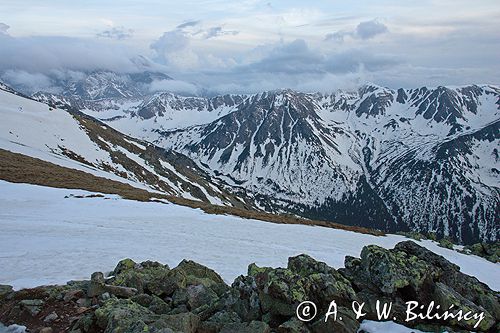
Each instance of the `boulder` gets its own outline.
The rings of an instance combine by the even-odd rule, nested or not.
[[[404,288],[408,287],[413,294],[417,294],[426,281],[431,280],[437,273],[437,269],[431,265],[426,261],[422,260],[415,256],[402,251],[390,251],[375,245],[369,245],[362,249],[360,260],[350,257],[346,257],[345,264],[345,268],[340,271],[359,289],[370,289],[386,295],[391,295]]]
[[[204,305],[210,305],[214,303],[219,299],[216,293],[202,284],[199,285],[192,285],[188,286],[186,290],[187,301],[188,307],[192,310],[196,309]]]
[[[127,333],[147,331],[148,327],[148,324],[154,321],[155,314],[148,309],[128,299],[123,299],[111,298],[95,311],[96,325],[106,333]]]

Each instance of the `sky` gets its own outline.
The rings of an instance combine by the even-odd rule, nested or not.
[[[127,73],[148,69],[164,72],[175,79],[170,82],[155,82],[155,89],[170,89],[196,94],[206,90],[215,93],[245,93],[284,88],[323,92],[352,87],[369,82],[393,88],[426,86],[500,83],[500,0],[465,1],[461,0],[377,1],[365,0],[351,1],[321,0],[317,1],[203,0],[162,1],[158,0],[133,1],[2,0],[0,4],[0,76],[4,81],[28,85],[34,90],[51,90],[55,78],[79,76],[81,72],[104,69]]]

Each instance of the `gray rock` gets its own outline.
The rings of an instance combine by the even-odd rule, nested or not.
[[[34,316],[38,315],[41,311],[44,304],[44,301],[39,299],[35,299],[33,300],[23,300],[19,302],[19,304],[21,308],[26,310],[33,316]]]
[[[46,323],[50,323],[58,318],[58,316],[56,312],[52,312],[46,316],[43,321]]]

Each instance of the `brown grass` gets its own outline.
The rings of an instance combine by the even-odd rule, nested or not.
[[[191,200],[173,196],[153,193],[116,181],[96,176],[82,171],[64,167],[32,157],[0,149],[0,179],[15,183],[25,183],[59,188],[78,189],[109,194],[116,194],[126,199],[141,201],[151,201],[155,198],[168,200],[173,203],[194,208],[199,208],[210,214],[227,214],[249,219],[254,219],[268,222],[284,224],[296,224],[318,226],[339,229],[380,236],[385,234],[381,232],[361,227],[343,225],[331,222],[305,219],[289,215],[282,215],[267,213],[261,211],[231,207],[218,206],[203,202]]]

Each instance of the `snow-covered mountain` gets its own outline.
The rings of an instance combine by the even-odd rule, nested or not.
[[[221,205],[237,206],[243,203],[233,195],[226,191],[222,182],[212,179],[186,156],[170,151],[165,151],[149,143],[126,136],[89,116],[74,110],[66,110],[53,107],[15,93],[13,89],[2,84],[0,91],[0,149],[36,158],[62,166],[83,171],[98,176],[129,184],[136,187],[185,198]]]
[[[500,192],[498,152],[500,112],[500,87],[481,85],[392,90],[374,85],[366,85],[355,91],[337,91],[331,94],[303,93],[290,90],[271,91],[252,95],[229,95],[213,97],[185,97],[166,92],[146,96],[97,100],[37,93],[34,98],[53,105],[74,107],[133,137],[188,156],[203,170],[219,181],[252,192],[258,206],[269,211],[291,213],[311,218],[376,228],[388,231],[412,230],[435,233],[466,242],[481,240],[499,240]]]
[[[431,231],[467,242],[479,240],[495,240],[499,238],[499,165],[498,161],[500,88],[492,86],[445,87],[395,90],[370,85],[353,92],[338,92],[329,95],[300,93],[289,90],[262,93],[247,97],[238,105],[214,120],[203,124],[184,123],[177,121],[198,109],[200,123],[209,111],[184,105],[180,113],[168,112],[168,107],[157,107],[153,115],[158,126],[148,123],[150,115],[139,113],[107,123],[152,141],[157,145],[187,154],[213,175],[234,185],[242,186],[256,194],[260,205],[269,210],[290,212],[313,218],[378,228],[390,231],[405,230]]]

